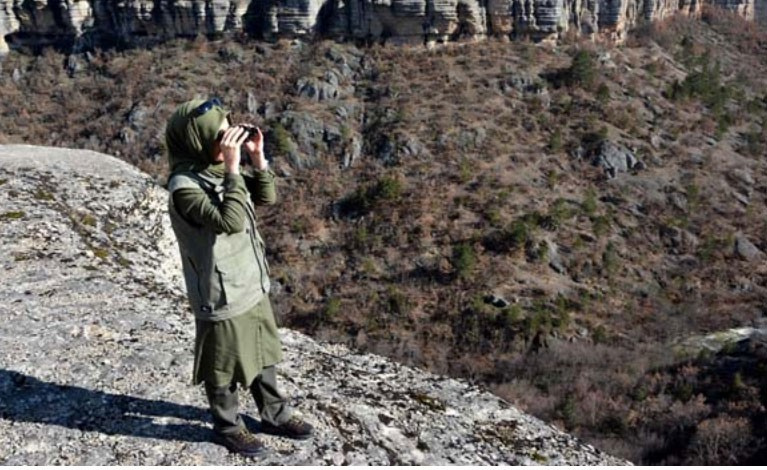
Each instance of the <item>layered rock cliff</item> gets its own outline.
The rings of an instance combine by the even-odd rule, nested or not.
[[[94,45],[139,45],[179,36],[214,35],[228,33],[243,33],[264,38],[307,36],[328,36],[337,38],[386,39],[397,42],[445,41],[455,39],[476,39],[488,35],[511,36],[526,35],[537,39],[555,38],[568,31],[620,40],[631,27],[643,20],[661,19],[675,13],[697,14],[705,2],[737,12],[749,18],[765,18],[765,0],[413,0],[211,0],[126,1],[106,0],[0,0],[0,53],[11,47],[54,45],[79,48]]]
[[[767,1],[756,1],[754,11],[755,20],[761,24],[766,25],[767,23]]]
[[[189,386],[194,321],[181,292],[177,252],[165,209],[167,193],[144,174],[112,157],[92,152],[17,145],[0,147],[0,262],[4,274],[0,292],[0,465],[231,464],[244,462],[210,441],[211,434],[201,388]],[[276,465],[357,464],[575,464],[586,465],[627,463],[603,454],[472,385],[403,366],[378,356],[354,354],[345,347],[318,343],[297,332],[281,330],[287,360],[280,365],[281,383],[303,414],[319,430],[313,439],[301,443],[267,436],[268,454],[257,463]],[[242,412],[256,415],[251,400],[243,400]],[[249,418],[247,425],[258,430],[258,422]]]

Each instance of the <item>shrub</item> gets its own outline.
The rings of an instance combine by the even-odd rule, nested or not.
[[[81,219],[81,223],[85,225],[91,226],[93,227],[97,225],[97,221],[96,217],[91,214],[85,214]]]
[[[484,215],[487,221],[493,226],[498,226],[502,221],[500,209],[494,205],[486,208],[484,212]]]
[[[597,76],[597,66],[594,53],[580,48],[574,55],[571,65],[565,72],[564,77],[566,84],[573,86],[580,86],[585,89],[589,89],[593,87],[595,81]]]
[[[609,217],[602,215],[592,217],[592,226],[594,234],[598,237],[602,237],[607,234],[609,230],[611,225]]]
[[[272,127],[272,131],[275,148],[279,155],[285,156],[295,151],[295,146],[289,133],[281,123],[275,123]]]
[[[743,152],[750,156],[757,157],[763,155],[767,152],[767,120],[766,118],[762,130],[755,126],[748,130],[743,136],[745,141]]]
[[[359,250],[363,250],[367,249],[368,245],[369,238],[369,233],[365,225],[361,225],[355,229],[353,233],[353,245],[355,249]]]
[[[454,247],[453,252],[452,261],[455,271],[459,278],[464,279],[468,278],[472,272],[476,263],[476,258],[474,250],[470,244],[466,243],[462,243]]]
[[[559,181],[562,175],[555,170],[551,170],[547,172],[547,184],[550,189],[554,189]]]
[[[322,319],[325,321],[330,321],[336,317],[337,317],[340,312],[341,302],[340,298],[332,297],[328,299],[328,300],[322,312]]]
[[[523,218],[514,221],[504,228],[490,233],[485,239],[483,243],[486,248],[498,252],[509,252],[523,247],[530,239],[532,232],[532,227],[530,223]]]
[[[351,140],[353,136],[353,131],[348,125],[344,124],[340,127],[340,131],[341,139],[346,142],[347,142]]]
[[[740,463],[750,455],[753,442],[751,425],[747,418],[722,416],[704,420],[698,426],[691,443],[691,450],[697,463],[707,465],[731,465]]]
[[[532,310],[529,315],[525,318],[523,325],[525,338],[531,340],[537,337],[548,335],[552,331],[553,321],[551,312],[543,301],[536,301],[533,306]]]
[[[707,234],[700,246],[697,254],[701,261],[708,262],[715,258],[713,256],[723,254],[728,248],[732,246],[729,242],[728,236],[723,238],[719,236]]]
[[[567,429],[572,428],[575,423],[576,407],[576,399],[573,393],[569,393],[560,401],[555,410],[558,417],[563,420]]]
[[[505,321],[509,326],[513,325],[517,323],[522,319],[523,313],[522,309],[520,305],[516,303],[508,307],[503,310],[503,313]]]
[[[389,313],[397,317],[402,317],[407,316],[410,311],[411,306],[407,296],[393,286],[388,287],[388,299],[387,304]]]
[[[563,295],[558,295],[556,301],[556,316],[553,321],[553,327],[554,327],[561,332],[565,332],[571,323],[572,319],[569,309],[570,309],[570,302]]]
[[[357,190],[345,198],[339,203],[341,214],[348,216],[358,216],[363,215],[371,211],[382,201],[392,202],[400,198],[403,190],[403,184],[397,177],[383,176],[371,185],[366,185],[357,189]]]
[[[733,90],[721,82],[721,67],[718,61],[712,64],[709,53],[695,59],[695,63],[699,64],[695,70],[687,75],[682,82],[676,81],[670,86],[666,93],[671,100],[684,100],[698,98],[712,111],[717,118],[719,135],[723,134],[732,123],[732,118],[725,112],[725,105],[733,94]]]
[[[385,176],[379,179],[374,189],[374,196],[379,199],[392,200],[399,198],[403,189],[402,182],[397,178]]]
[[[39,200],[45,201],[49,201],[54,200],[54,197],[52,193],[43,189],[37,189],[34,194],[34,197]]]
[[[592,339],[595,344],[603,344],[608,340],[607,328],[603,325],[599,325],[594,328],[591,334]]]
[[[14,220],[23,218],[26,214],[22,211],[10,211],[2,214],[0,214],[0,220]]]
[[[558,126],[552,133],[550,137],[548,146],[550,151],[554,153],[561,151],[563,147],[562,134],[561,130]]]
[[[607,434],[612,434],[616,436],[621,436],[627,433],[629,426],[625,412],[621,411],[613,411],[604,418],[600,424],[600,431],[601,431]]]
[[[572,218],[575,214],[568,204],[566,200],[562,198],[557,198],[548,213],[548,216],[554,228],[559,227],[566,221]]]
[[[728,131],[730,127],[733,123],[733,117],[728,113],[724,112],[717,115],[717,128],[715,134],[716,139],[721,139],[724,134]]]
[[[293,220],[291,222],[290,228],[292,233],[298,234],[302,234],[306,233],[307,229],[307,218],[298,216]]]
[[[588,132],[583,135],[581,141],[582,146],[588,151],[591,151],[597,148],[608,138],[609,132],[606,126],[599,127],[599,129]]]
[[[590,217],[596,213],[597,207],[597,198],[596,192],[593,188],[589,188],[586,192],[585,197],[581,205],[584,214]]]
[[[700,188],[695,182],[691,182],[685,187],[688,205],[690,212],[695,212],[699,205],[701,201]]]
[[[596,98],[599,103],[603,106],[608,105],[610,98],[610,91],[608,86],[603,82],[598,88],[596,94]]]
[[[744,383],[742,373],[739,371],[734,374],[732,381],[731,390],[733,394],[739,393],[741,391],[746,388],[745,381]]]
[[[617,253],[616,249],[612,241],[609,241],[603,253],[602,258],[603,268],[608,277],[612,277],[618,270],[619,266],[619,257]]]

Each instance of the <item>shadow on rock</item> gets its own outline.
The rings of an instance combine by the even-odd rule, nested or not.
[[[30,422],[60,426],[85,431],[94,431],[110,435],[122,435],[178,441],[203,442],[210,440],[212,430],[201,424],[166,424],[157,422],[158,419],[167,418],[203,422],[208,421],[207,411],[201,408],[168,402],[107,393],[78,387],[45,382],[18,372],[0,369],[0,418],[16,422]]]

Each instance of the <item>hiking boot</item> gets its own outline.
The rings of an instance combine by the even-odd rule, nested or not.
[[[253,457],[262,454],[266,448],[263,442],[245,428],[233,433],[222,433],[216,432],[214,438],[214,442],[224,446],[231,452],[247,457]]]
[[[264,433],[286,437],[294,439],[308,439],[313,433],[314,427],[305,421],[297,417],[292,417],[287,422],[280,425],[274,425],[264,421],[261,422],[261,429]]]

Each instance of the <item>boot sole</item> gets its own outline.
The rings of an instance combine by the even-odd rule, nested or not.
[[[239,450],[228,445],[228,443],[220,439],[214,438],[213,442],[226,448],[230,453],[239,455],[245,457],[255,457],[264,455],[267,452],[267,448],[265,447],[255,451],[247,451]]]
[[[262,429],[261,432],[270,435],[279,437],[283,437],[296,440],[305,440],[310,439],[313,435],[313,433],[304,435],[294,435],[282,432],[276,431],[270,431]]]

